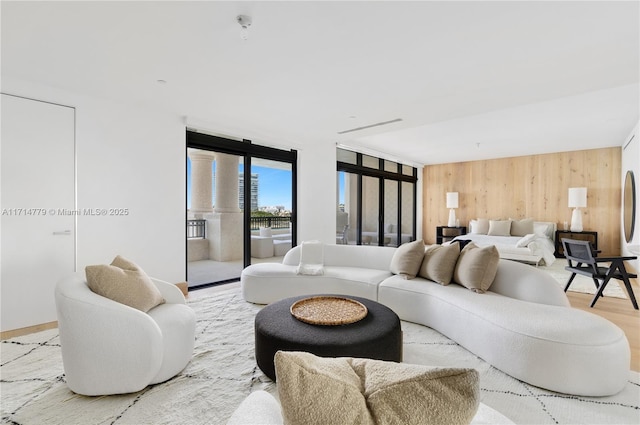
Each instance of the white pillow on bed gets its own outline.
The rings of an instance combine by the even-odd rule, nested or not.
[[[553,223],[545,222],[534,222],[534,232],[537,236],[546,237],[552,239],[553,239],[554,235],[553,227]]]
[[[523,237],[517,242],[516,247],[526,247],[530,244],[529,243],[535,240],[537,236],[535,233],[531,233],[533,234],[528,234]]]
[[[489,230],[489,220],[487,219],[479,218],[476,220],[471,220],[470,223],[470,233],[475,234],[487,234]]]

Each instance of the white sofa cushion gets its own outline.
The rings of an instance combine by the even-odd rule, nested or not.
[[[297,273],[303,275],[322,275],[324,266],[324,244],[319,241],[304,241],[301,246],[300,261],[297,269]]]
[[[378,284],[392,275],[388,270],[371,269],[352,267],[325,266],[323,275],[297,275],[297,266],[274,263],[263,263],[253,265],[243,270],[241,277],[241,285],[243,296],[246,301],[261,304],[267,304],[285,298],[295,296],[321,294],[339,294],[364,297],[373,300],[377,300]]]
[[[391,260],[395,252],[396,248],[390,247],[366,246],[346,245],[325,245],[324,256],[324,266],[331,266],[357,267],[369,269],[389,270]],[[284,264],[297,266],[300,261],[300,244],[287,253],[282,262]]]

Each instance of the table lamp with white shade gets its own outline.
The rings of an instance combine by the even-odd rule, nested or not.
[[[446,192],[446,205],[450,210],[449,214],[448,227],[456,227],[456,222],[455,209],[458,208],[458,192]]]
[[[573,232],[583,232],[582,217],[582,213],[580,209],[586,207],[587,203],[587,187],[579,187],[577,188],[568,188],[568,199],[569,197],[568,206],[574,209],[572,214],[570,230]]]

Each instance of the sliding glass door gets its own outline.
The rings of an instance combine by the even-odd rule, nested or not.
[[[253,158],[251,168],[251,202],[244,204],[250,207],[251,215],[250,227],[251,235],[251,263],[262,262],[280,262],[288,250],[292,248],[292,208],[293,204],[292,191],[293,173],[292,164],[284,162],[257,158]]]
[[[238,141],[187,131],[187,280],[190,287],[206,286],[238,280],[244,267],[255,262],[280,262],[283,256],[295,243],[295,189],[296,151],[285,151],[254,145],[249,141]]]

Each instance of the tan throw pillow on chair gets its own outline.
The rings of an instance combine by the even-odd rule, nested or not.
[[[447,286],[451,282],[460,251],[460,243],[452,243],[449,245],[432,245],[426,250],[422,264],[419,271],[419,276]]]
[[[493,245],[481,248],[473,243],[469,243],[460,253],[454,272],[453,281],[466,287],[474,292],[483,293],[488,290],[494,280],[497,271],[499,260],[499,254],[496,247]]]
[[[285,423],[310,425],[343,424],[469,424],[476,412],[479,404],[479,373],[473,369],[439,368],[358,358],[321,358],[309,353],[277,351],[275,358],[278,392]]]
[[[414,279],[418,273],[425,254],[425,247],[422,240],[417,240],[417,241],[406,243],[399,246],[396,250],[392,258],[390,265],[390,269],[391,273],[399,275],[406,279]]]
[[[132,262],[118,255],[110,265],[92,265],[85,268],[87,283],[90,289],[97,294],[142,311],[147,312],[154,307],[165,302],[159,290],[142,269]]]

